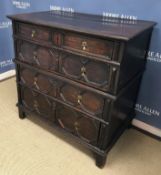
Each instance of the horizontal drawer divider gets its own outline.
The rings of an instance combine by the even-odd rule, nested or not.
[[[111,99],[114,100],[116,100],[117,97],[111,94],[107,93],[104,92],[91,87],[85,85],[72,80],[64,77],[57,74],[52,74],[54,73],[48,72],[43,70],[32,66],[26,63],[24,63],[20,61],[19,61],[16,59],[13,60],[13,61],[18,64],[33,70],[43,74],[57,79],[68,83],[73,85],[80,86],[78,87],[83,88],[90,91],[98,94]]]
[[[101,56],[101,57],[89,54],[90,53],[82,53],[84,54],[77,52],[67,49],[64,48],[66,47],[59,47],[55,46],[49,42],[50,43],[45,42],[41,42],[41,43],[37,41],[33,41],[19,36],[15,35],[13,36],[15,40],[20,39],[18,40],[23,40],[31,43],[34,44],[46,47],[53,49],[54,49],[65,52],[80,56],[85,57],[87,57],[96,61],[99,61],[119,67],[120,65],[120,63],[115,61],[109,60],[106,58]]]
[[[43,95],[48,98],[52,100],[62,104],[77,111],[82,113],[86,115],[87,115],[88,118],[94,118],[92,119],[97,120],[107,125],[109,125],[109,122],[107,122],[102,119],[89,114],[89,113],[86,112],[81,110],[82,109],[79,109],[64,102],[56,98],[46,94],[40,91],[33,88],[27,86],[20,82],[17,82],[18,85],[19,83],[19,85],[27,88],[33,91],[38,92],[38,93]]]
[[[72,138],[78,143],[87,147],[88,148],[101,155],[105,155],[106,152],[102,150],[97,147],[90,144],[84,141],[78,137],[68,132],[67,132],[63,129],[59,127],[50,120],[46,118],[42,117],[42,115],[40,115],[37,113],[29,110],[22,106],[23,105],[18,104],[16,105],[20,108],[25,112],[29,114],[35,114],[35,115],[40,117],[44,120],[45,120],[52,126],[57,130],[60,132],[61,132],[66,135]]]

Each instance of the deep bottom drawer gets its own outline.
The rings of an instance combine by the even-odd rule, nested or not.
[[[60,127],[64,129],[68,132],[72,133],[72,134],[77,136],[83,140],[93,145],[97,145],[97,143],[99,132],[100,122],[87,117],[84,115],[69,108],[59,104],[56,107],[56,122]]]
[[[99,134],[100,125],[100,121],[95,120],[85,115],[59,103],[47,98],[47,97],[37,92],[33,91],[28,88],[22,86],[21,89],[21,98],[23,107],[24,107],[31,112],[34,112],[43,117],[55,122],[56,125],[60,127],[78,137],[86,142],[91,144],[93,145],[97,145],[98,138]]]

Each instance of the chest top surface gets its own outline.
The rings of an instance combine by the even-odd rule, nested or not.
[[[25,14],[11,15],[8,16],[10,19],[30,23],[57,28],[68,30],[71,30],[77,32],[88,34],[97,35],[97,36],[110,38],[128,41],[129,40],[133,38],[142,32],[151,28],[157,23],[150,21],[137,20],[135,21],[128,20],[124,20],[117,18],[107,18],[97,15],[86,14],[78,13],[73,13],[57,11],[46,11],[44,12],[37,12]]]

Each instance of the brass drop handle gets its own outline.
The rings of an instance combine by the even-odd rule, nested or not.
[[[35,50],[33,53],[33,56],[34,54],[33,58],[36,63],[36,64],[40,66],[40,63],[37,56],[37,52]]]
[[[77,101],[80,105],[82,98],[82,96],[80,95],[79,96],[78,94]]]
[[[35,56],[34,54],[34,60],[38,59],[37,58],[36,54]]]
[[[37,77],[34,77],[34,83],[35,87],[39,90],[39,85],[38,87],[37,80],[38,80]]]
[[[35,30],[32,30],[31,37],[33,38],[35,36],[36,32]]]
[[[33,52],[34,58],[35,60],[37,57],[37,52],[35,51]]]
[[[86,68],[83,66],[81,69],[81,74],[82,76],[85,75],[86,71]]]
[[[82,49],[84,52],[87,48],[87,43],[88,42],[84,41],[82,43]]]
[[[34,107],[37,112],[40,113],[39,109],[38,108],[38,103],[35,99],[34,101]]]
[[[76,131],[78,131],[79,127],[79,123],[76,121],[74,124]]]
[[[86,68],[83,66],[81,69],[81,76],[83,77],[86,82],[90,83],[90,82],[87,76],[86,72]]]

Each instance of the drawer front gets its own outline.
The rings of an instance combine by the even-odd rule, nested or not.
[[[96,146],[97,142],[99,131],[100,122],[96,121],[92,119],[88,118],[80,113],[77,112],[69,108],[62,105],[57,105],[56,110],[56,121],[59,126],[69,132],[77,136],[87,142]]]
[[[79,87],[78,85],[74,85],[70,83],[68,83],[59,79],[53,78],[33,70],[25,67],[26,66],[20,66],[20,82],[28,87],[29,87],[36,90],[55,98],[60,101],[64,103],[80,110],[88,115],[91,115],[99,118],[103,118],[103,113],[104,107],[106,104],[106,98],[101,95]]]
[[[97,39],[95,38],[82,35],[71,33],[65,33],[63,37],[63,46],[71,50],[75,50],[79,52],[88,53],[93,55],[97,55],[105,57],[108,59],[111,59],[112,57],[113,52],[114,48],[114,43],[113,41],[109,41],[101,39]]]
[[[17,44],[18,51],[17,56],[19,60],[27,63],[32,64],[41,68],[51,71],[56,71],[58,69],[59,53],[59,52],[53,49],[39,46],[34,44],[32,44],[28,42],[22,41],[18,41]]]
[[[19,35],[23,37],[24,38],[30,39],[32,40],[45,41],[49,41],[51,38],[51,31],[47,28],[43,27],[30,24],[26,24],[20,23],[18,25],[18,30],[17,35]]]
[[[26,67],[21,67],[20,70],[20,79],[21,83],[22,83],[27,86],[30,87],[31,87],[44,93],[51,96],[56,97],[57,92],[58,88],[57,81],[54,79],[38,73],[29,69],[25,68]]]
[[[88,85],[98,88],[102,90],[107,91],[109,87],[111,78],[112,76],[112,66],[111,66],[108,64],[101,62],[92,60],[85,57],[76,56],[71,54],[62,53],[60,57],[61,61],[60,62],[60,69],[59,71],[66,77],[82,82],[86,83]]]
[[[24,88],[21,88],[21,95],[22,105],[30,111],[38,113],[39,115],[43,115],[43,116],[51,119],[54,120],[55,108],[55,102],[54,102],[50,100],[44,96],[36,92],[29,90],[31,89],[26,88],[22,87]]]
[[[65,83],[62,82],[59,89],[59,98],[66,103],[70,105],[80,109],[90,114],[101,118],[102,116],[104,105],[105,99],[101,96],[92,92],[82,89],[76,86],[75,86]]]

